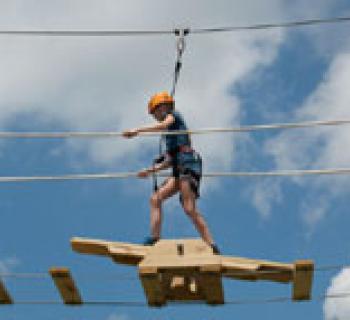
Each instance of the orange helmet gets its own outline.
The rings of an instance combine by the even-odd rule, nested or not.
[[[165,104],[171,104],[173,107],[174,103],[174,100],[172,96],[171,96],[166,92],[160,92],[162,93],[158,93],[151,97],[148,104],[148,111],[151,115],[159,105],[164,103]]]

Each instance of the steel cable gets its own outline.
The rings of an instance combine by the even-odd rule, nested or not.
[[[70,37],[107,37],[130,36],[146,36],[165,35],[176,34],[177,29],[151,30],[18,30],[2,29],[0,31],[0,35],[19,36],[47,36]],[[196,34],[202,34],[222,32],[231,32],[255,30],[262,30],[278,28],[287,28],[307,26],[315,25],[330,24],[349,22],[350,21],[350,17],[332,17],[334,18],[314,19],[305,19],[279,23],[259,24],[240,26],[232,26],[212,28],[197,28],[189,29],[189,33]]]
[[[231,133],[248,132],[269,130],[288,129],[298,129],[305,128],[349,125],[350,121],[345,119],[343,120],[305,121],[307,122],[284,123],[266,124],[256,125],[247,125],[234,127],[220,128],[208,128],[189,130],[180,130],[168,132],[169,131],[149,132],[139,133],[139,136],[153,136],[176,135],[189,134],[193,135],[206,134]],[[27,138],[32,139],[47,139],[78,138],[109,138],[122,137],[124,132],[111,131],[103,132],[79,132],[75,131],[71,132],[26,132],[2,131],[0,134],[0,139],[23,139]]]

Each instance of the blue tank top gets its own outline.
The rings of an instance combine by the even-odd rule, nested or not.
[[[191,144],[190,138],[188,134],[182,134],[180,135],[165,135],[166,147],[167,152],[169,152],[177,150],[179,146],[184,146],[182,145],[190,146]],[[175,120],[174,123],[170,126],[168,127],[167,131],[188,130],[184,120],[182,116],[179,112],[175,111],[170,112],[174,116]]]

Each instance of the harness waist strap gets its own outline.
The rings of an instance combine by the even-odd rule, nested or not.
[[[194,150],[191,146],[187,145],[182,145],[178,147],[178,152],[194,152]]]
[[[177,154],[177,153],[181,153],[194,152],[194,150],[191,146],[187,145],[181,145],[175,148],[176,149],[171,150],[168,152],[170,156],[173,156]]]

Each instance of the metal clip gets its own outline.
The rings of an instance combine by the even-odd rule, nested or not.
[[[171,94],[172,98],[175,94],[176,87],[180,72],[182,65],[182,56],[185,50],[186,45],[185,41],[185,37],[189,34],[190,30],[188,28],[186,29],[175,29],[174,31],[176,38],[177,56],[176,60],[173,84],[171,92]]]
[[[175,34],[177,38],[177,48],[178,56],[181,57],[185,49],[186,44],[185,41],[185,37],[189,34],[189,30],[188,28],[186,29],[175,29]]]

